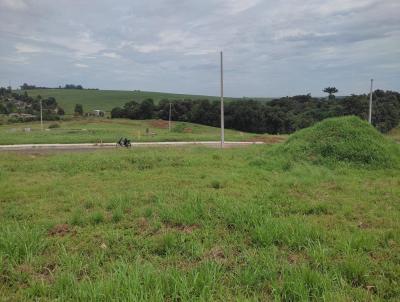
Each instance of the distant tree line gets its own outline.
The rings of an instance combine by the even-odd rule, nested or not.
[[[26,83],[24,83],[24,84],[20,86],[21,90],[25,90],[42,89],[54,89],[51,87],[47,87],[31,85]],[[66,86],[61,86],[61,85],[56,88],[60,89],[84,89],[82,85],[68,84],[64,85]],[[96,90],[95,88],[94,90]]]
[[[291,133],[299,129],[308,127],[321,120],[331,117],[350,115],[355,115],[367,120],[369,95],[354,95],[335,99],[332,95],[336,92],[336,88],[328,90],[329,98],[313,98],[310,94],[276,99],[266,102],[251,100],[234,100],[225,102],[225,127],[248,132],[278,134]],[[218,127],[220,123],[220,105],[219,101],[185,99],[181,100],[172,100],[164,99],[157,104],[151,99],[147,99],[141,102],[131,101],[120,107],[112,108],[111,118],[148,119],[157,118],[167,120],[169,115],[169,103],[172,103],[172,120],[196,123]],[[397,126],[400,121],[400,96],[399,92],[376,90],[373,94],[373,116],[372,121],[375,127],[382,132],[386,132]]]
[[[64,87],[64,89],[83,89],[83,86],[82,85],[66,84]]]
[[[27,92],[22,93],[17,93],[12,91],[11,87],[5,88],[0,86],[0,114],[4,114],[8,115],[13,114],[25,114],[36,116],[38,117],[40,113],[40,103],[42,103],[43,115],[44,120],[55,120],[60,118],[58,117],[65,114],[64,110],[60,107],[54,97],[43,98],[39,95],[35,97],[28,96]]]

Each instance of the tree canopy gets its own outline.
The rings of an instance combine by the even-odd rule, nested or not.
[[[248,132],[277,134],[290,133],[303,128],[311,126],[317,122],[330,117],[354,115],[367,120],[368,108],[368,95],[353,95],[338,99],[314,98],[310,94],[281,98],[266,102],[251,100],[244,100],[226,101],[225,106],[225,127]],[[168,120],[169,114],[169,103],[172,103],[172,120],[197,123],[218,127],[220,126],[220,105],[219,101],[185,99],[181,100],[162,100],[156,106],[150,98],[140,103],[135,101],[128,102],[122,107],[115,107],[110,114],[112,118],[148,119],[157,118]],[[376,90],[373,95],[373,115],[372,122],[374,126],[382,132],[386,132],[397,126],[400,121],[400,94],[396,92]]]

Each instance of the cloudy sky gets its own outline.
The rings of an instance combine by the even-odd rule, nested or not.
[[[72,83],[94,88],[157,91],[215,95],[219,94],[219,51],[224,50],[226,95],[239,97],[244,96],[282,96],[309,93],[322,96],[322,88],[332,84],[343,94],[367,92],[370,78],[375,78],[377,88],[400,90],[400,0],[394,0],[153,0],[142,1],[134,0],[0,0],[0,86],[10,83],[14,87],[24,82],[46,86],[55,86]]]

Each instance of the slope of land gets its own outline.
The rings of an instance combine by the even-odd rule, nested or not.
[[[294,160],[305,160],[320,163],[327,163],[334,164],[338,162],[344,162],[350,164],[382,168],[398,165],[400,156],[399,149],[392,140],[384,136],[366,121],[354,116],[345,116],[347,117],[332,118],[326,119],[318,123],[313,126],[299,131],[292,135],[286,143],[277,148],[277,152]]]
[[[103,142],[111,143],[115,142],[122,137],[126,137],[138,142],[155,141],[219,141],[221,129],[197,124],[178,122],[172,122],[172,132],[168,131],[168,122],[160,120],[136,120],[93,118],[74,118],[70,120],[58,122],[44,122],[45,131],[41,131],[40,122],[20,123],[14,124],[0,125],[0,145],[14,144],[65,143],[94,143]],[[268,135],[258,135],[226,129],[225,139],[228,141],[260,140],[269,143],[275,143],[284,140],[286,136]],[[48,128],[53,126],[58,124],[58,128]],[[31,130],[26,133],[25,129]]]
[[[29,96],[35,97],[40,94],[43,97],[54,97],[67,114],[73,114],[74,110],[75,104],[82,104],[85,112],[88,112],[97,109],[105,111],[111,111],[113,107],[122,106],[127,102],[134,100],[140,102],[147,98],[152,98],[156,103],[162,99],[182,99],[186,98],[195,99],[218,99],[217,97],[196,95],[166,93],[158,92],[134,91],[103,90],[73,89],[35,89],[33,90],[27,90]]]
[[[39,300],[44,301],[237,301],[279,301],[396,301],[400,295],[400,207],[400,174],[398,169],[389,168],[372,170],[349,166],[329,166],[292,161],[263,145],[244,149],[213,150],[207,148],[114,150],[84,153],[40,155],[0,153],[0,296],[11,301]]]

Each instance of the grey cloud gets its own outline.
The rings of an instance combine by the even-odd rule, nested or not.
[[[6,85],[10,79],[14,86],[26,82],[52,86],[69,82],[81,83],[89,87],[124,89],[135,89],[210,94],[218,94],[218,67],[219,51],[224,49],[226,72],[226,94],[234,96],[275,96],[311,92],[318,95],[324,85],[336,85],[342,93],[363,92],[369,77],[376,77],[382,88],[400,89],[400,73],[398,67],[400,43],[400,26],[398,19],[400,4],[397,0],[360,0],[356,1],[342,0],[288,0],[284,1],[260,0],[206,0],[202,1],[156,0],[150,2],[101,0],[97,1],[0,0],[0,85]]]

